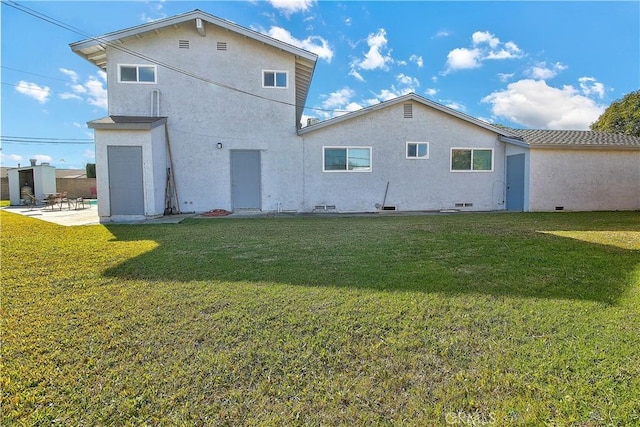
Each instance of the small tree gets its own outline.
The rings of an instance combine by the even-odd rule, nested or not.
[[[591,130],[627,134],[627,135],[640,136],[640,89],[626,95],[620,100],[614,101],[597,120],[590,126]]]
[[[95,163],[87,163],[86,166],[86,172],[87,178],[96,178],[96,167]]]

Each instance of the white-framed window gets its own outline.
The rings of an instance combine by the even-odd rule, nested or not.
[[[123,83],[134,83],[153,84],[157,83],[157,65],[119,64],[118,69],[118,82]]]
[[[429,142],[406,142],[406,159],[429,159]]]
[[[371,172],[371,147],[355,147],[323,147],[323,172]]]
[[[487,148],[451,148],[451,172],[493,172],[493,149]]]
[[[263,88],[288,88],[288,71],[268,70],[263,70]]]

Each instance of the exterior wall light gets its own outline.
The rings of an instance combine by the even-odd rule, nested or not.
[[[217,144],[217,148],[220,149],[222,149],[223,146],[221,142],[218,142]]]

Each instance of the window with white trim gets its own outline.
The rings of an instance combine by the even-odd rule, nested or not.
[[[493,149],[458,148],[451,148],[451,172],[474,172],[476,171],[489,172],[493,171]]]
[[[323,172],[371,172],[371,147],[323,147]]]
[[[155,84],[156,82],[157,69],[156,65],[136,65],[120,64],[118,68],[118,82],[123,83],[136,83]]]
[[[406,159],[429,159],[429,142],[406,142]]]
[[[288,88],[288,71],[267,70],[263,70],[263,88]]]

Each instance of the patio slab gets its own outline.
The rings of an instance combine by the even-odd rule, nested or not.
[[[46,207],[10,206],[1,208],[6,211],[65,226],[100,225],[98,214],[97,206],[89,204],[87,204],[85,208],[76,210],[72,209],[71,210],[65,209],[61,210],[57,209],[51,209],[51,207]]]

